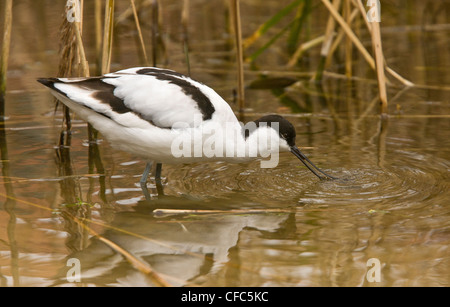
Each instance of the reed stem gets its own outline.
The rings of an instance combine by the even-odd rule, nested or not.
[[[86,59],[81,33],[81,23],[75,22],[73,26],[74,26],[74,30],[75,32],[77,45],[79,56],[79,63],[81,67],[81,75],[84,77],[89,77],[90,74],[89,71],[88,61]]]
[[[12,0],[6,0],[4,10],[4,29],[2,45],[0,68],[0,119],[4,117],[5,113],[5,104],[4,106],[6,90],[7,75],[8,61],[9,57],[11,36],[12,20]]]
[[[158,44],[158,35],[159,28],[158,30],[159,8],[159,4],[157,0],[153,0],[152,3],[152,64],[155,68],[157,66],[158,50],[157,46]]]
[[[320,54],[321,56],[316,74],[314,78],[316,80],[321,80],[323,76],[323,72],[325,67],[326,60],[330,53],[334,35],[335,35],[334,31],[335,27],[335,19],[331,16],[329,16],[326,27],[324,40],[322,46]],[[333,0],[333,4],[329,4],[336,10],[339,7],[341,0]]]
[[[242,116],[244,109],[244,78],[243,55],[243,51],[242,34],[240,14],[240,7],[239,0],[231,0],[231,10],[232,14],[235,33],[236,54],[237,60],[238,82],[237,100],[238,102],[239,112]]]
[[[294,53],[289,61],[287,65],[287,67],[293,67],[298,61],[305,51],[316,46],[324,42],[325,36],[323,35],[316,38],[306,42],[300,45]]]
[[[344,30],[341,28],[336,36],[336,38],[334,40],[329,53],[325,62],[325,68],[326,68],[330,65],[332,57],[332,56],[341,43],[344,37],[346,37],[345,34]],[[348,21],[353,22],[354,20],[358,15],[358,10],[356,9],[354,9],[351,14]]]
[[[385,60],[384,59],[384,63],[386,71],[395,78],[406,86],[411,87],[409,86],[414,86],[414,83],[406,79],[386,65]],[[354,6],[358,7],[359,10],[368,29],[371,34],[372,32],[372,23],[369,23],[366,17],[366,13],[362,2],[357,0],[352,0]]]
[[[352,30],[347,24],[340,14],[338,12],[334,6],[327,0],[322,0],[322,3],[326,6],[330,13],[339,24],[351,40],[355,46],[360,52],[368,63],[371,68],[375,70],[375,62],[371,55],[370,54],[365,48],[361,42],[356,36]]]
[[[189,34],[188,30],[189,16],[189,0],[184,0],[183,3],[182,13],[181,17],[182,31],[182,35],[183,49],[185,56],[187,68],[187,72],[188,76],[191,76],[190,62],[189,53]]]
[[[347,37],[346,36],[345,45],[345,73],[348,78],[351,78],[352,74],[352,56],[353,46],[351,40]],[[343,4],[343,14],[348,25],[352,25],[351,14],[351,1],[349,0],[345,0]]]
[[[384,58],[382,48],[382,44],[381,39],[379,22],[374,22],[372,28],[372,42],[374,50],[376,63],[376,69],[378,82],[379,92],[381,103],[381,114],[383,115],[387,114],[388,110],[388,105],[386,89],[386,81],[384,69]]]
[[[101,14],[102,5],[101,0],[95,0],[94,16],[95,22],[95,34],[96,66],[96,72],[97,74],[101,74],[101,68],[102,62],[101,64],[102,54],[102,12]]]
[[[145,65],[148,65],[148,59],[144,41],[141,29],[137,12],[134,0],[130,0],[132,8],[138,34],[142,50],[144,57]]]
[[[115,0],[107,0],[105,8],[105,18],[102,49],[101,73],[102,74],[108,73],[110,70],[112,51],[113,32],[114,24],[114,12]]]

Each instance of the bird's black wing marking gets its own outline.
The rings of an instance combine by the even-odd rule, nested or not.
[[[190,78],[171,70],[154,68],[143,68],[135,72],[138,74],[148,75],[153,76],[162,81],[166,81],[177,86],[181,88],[184,93],[192,98],[197,104],[199,109],[202,114],[203,120],[211,119],[215,109],[212,103],[208,97],[196,86],[193,83],[189,82]]]
[[[109,105],[115,113],[123,114],[129,112],[135,113],[134,111],[126,106],[124,100],[114,95],[115,86],[104,82],[103,81],[104,78],[90,78],[76,83],[77,86],[93,91],[92,97],[96,99],[100,102]]]
[[[184,75],[175,71],[167,69],[163,69],[151,67],[145,67],[147,68],[142,68],[136,71],[136,75],[137,74],[143,75],[141,74],[148,75],[157,75],[159,74],[170,75],[178,77],[182,77],[186,78],[188,77]]]
[[[92,105],[78,101],[74,101],[91,110],[112,120],[114,120],[114,113],[119,114],[132,113],[144,120],[155,126],[158,126],[151,120],[146,118],[139,113],[126,106],[124,100],[114,95],[115,86],[102,81],[107,77],[92,77],[90,78],[79,78],[79,80],[66,81],[55,78],[43,78],[36,80],[39,82],[55,91],[73,101],[70,97],[70,93],[59,89],[54,84],[61,83],[67,84],[74,88],[77,88],[91,92],[90,96],[95,99],[99,103],[109,105],[112,109],[107,110],[96,108]],[[162,128],[172,128],[170,127],[157,127]]]

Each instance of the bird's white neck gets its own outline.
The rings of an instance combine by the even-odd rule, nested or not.
[[[261,165],[262,168],[276,167],[280,151],[289,151],[289,147],[285,140],[280,138],[278,132],[271,128],[266,126],[254,127],[245,125],[243,126],[236,121],[220,125],[212,121],[197,128],[183,129],[179,135],[172,143],[172,154],[176,157],[193,157],[192,161],[208,159],[212,161],[217,160],[225,160],[231,162],[241,162],[255,159],[262,158]]]
[[[263,158],[261,167],[265,168],[270,167],[275,167],[278,163],[279,152],[284,151],[289,151],[289,147],[285,140],[280,139],[278,132],[270,127],[264,126],[256,127],[249,124],[243,126],[238,123],[230,123],[230,126],[215,130],[203,140],[203,149],[210,152],[214,152],[217,156],[221,156],[227,160],[232,161],[242,161]],[[222,148],[215,144],[223,144]],[[267,161],[269,163],[262,163]]]

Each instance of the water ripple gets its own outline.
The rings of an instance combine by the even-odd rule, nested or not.
[[[278,204],[282,201],[288,206],[312,204],[332,205],[359,204],[368,206],[379,205],[392,209],[414,205],[440,196],[449,189],[448,161],[434,157],[431,154],[397,150],[387,157],[383,163],[363,157],[358,161],[354,161],[350,167],[331,161],[319,161],[319,165],[342,165],[338,168],[323,169],[327,172],[341,179],[335,180],[320,181],[305,168],[298,165],[298,161],[283,156],[278,167],[271,169],[261,169],[257,161],[245,164],[212,163],[208,164],[201,164],[173,169],[169,171],[170,182],[168,186],[173,190],[184,189],[186,193],[206,197],[230,197],[236,193],[245,192],[255,203]]]

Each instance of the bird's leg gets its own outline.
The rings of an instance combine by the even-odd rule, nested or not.
[[[155,176],[155,181],[158,195],[161,196],[163,196],[164,195],[163,188],[161,180],[162,165],[161,163],[157,163],[156,165]]]
[[[146,181],[147,183],[148,176],[151,170],[153,162],[148,162],[146,165],[146,167],[140,180],[140,183],[141,187],[144,186],[146,186]]]
[[[145,169],[143,174],[140,180],[140,185],[146,200],[150,200],[150,195],[147,188],[147,180],[149,175],[152,168],[153,162],[148,162]],[[156,165],[155,176],[156,189],[157,189],[158,196],[163,196],[164,194],[163,192],[163,188],[161,180],[162,164],[161,163],[157,163]]]
[[[147,179],[152,167],[153,162],[148,162],[146,165],[146,167],[142,176],[140,180],[140,185],[146,200],[150,200],[150,196],[147,187]]]

